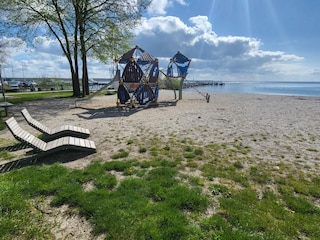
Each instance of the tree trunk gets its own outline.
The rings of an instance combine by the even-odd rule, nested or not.
[[[73,96],[76,97],[80,97],[81,95],[80,88],[79,79],[77,75],[78,74],[73,73],[72,76],[72,80],[73,92]]]
[[[89,95],[90,94],[89,89],[88,73],[87,66],[87,59],[85,54],[83,57],[83,69],[82,67],[83,74],[83,78],[84,86],[83,88],[86,95]]]
[[[80,91],[79,80],[77,68],[76,70],[73,66],[72,60],[70,56],[70,54],[67,56],[70,68],[72,84],[73,94],[74,97],[80,97]]]
[[[74,89],[74,96],[76,97],[80,97],[81,95],[80,87],[79,76],[79,72],[78,59],[77,48],[75,47],[74,59],[75,71],[74,69],[73,85],[76,90]]]
[[[83,21],[80,21],[83,19],[79,19],[80,22],[79,24],[80,40],[80,47],[82,63],[82,86],[83,96],[89,95],[89,86],[87,64],[87,57],[86,55],[87,51],[84,37],[85,33],[85,29]]]

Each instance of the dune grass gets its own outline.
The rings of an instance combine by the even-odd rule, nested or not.
[[[156,135],[147,140],[143,137],[143,143],[136,139],[128,141],[128,149],[121,149],[109,159],[97,159],[81,171],[69,169],[58,163],[53,165],[27,167],[0,175],[0,239],[18,238],[29,239],[54,239],[50,230],[53,226],[45,222],[43,212],[33,202],[51,198],[50,207],[59,207],[66,204],[71,209],[76,209],[79,214],[90,222],[93,227],[93,236],[102,234],[108,239],[317,239],[320,235],[320,210],[319,206],[320,192],[320,177],[281,161],[274,163],[262,161],[254,161],[250,156],[250,147],[242,145],[240,141],[233,143],[219,144],[211,143],[204,146],[189,139],[178,140],[173,138],[164,142]],[[89,189],[85,188],[88,184],[93,186]]]

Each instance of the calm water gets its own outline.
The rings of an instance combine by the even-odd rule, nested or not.
[[[320,81],[318,82],[227,82],[222,86],[213,86],[215,85],[204,86],[193,88],[189,88],[183,90],[185,91],[199,91],[205,93],[209,92],[228,93],[241,93],[256,94],[279,95],[302,96],[320,96]]]

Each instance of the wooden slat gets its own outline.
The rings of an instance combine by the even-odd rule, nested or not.
[[[71,136],[67,137],[62,137],[58,139],[51,141],[47,143],[38,138],[22,129],[13,117],[5,121],[8,127],[16,139],[20,141],[24,142],[31,146],[38,151],[42,151],[41,155],[52,153],[62,149],[61,147],[65,146],[65,148],[72,148],[82,150],[96,150],[95,143],[91,140],[89,140]]]
[[[85,140],[83,139],[79,139],[79,143],[81,147],[86,147]]]
[[[69,140],[69,144],[74,145],[75,145],[75,141],[74,137],[70,137]]]

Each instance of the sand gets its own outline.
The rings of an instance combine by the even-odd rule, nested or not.
[[[206,102],[204,97],[196,92],[183,92],[183,99],[178,101],[174,99],[174,91],[160,90],[158,106],[140,107],[132,108],[128,106],[116,107],[116,95],[111,95],[95,97],[89,101],[79,101],[76,108],[75,99],[54,99],[31,102],[11,107],[10,112],[27,131],[35,134],[39,133],[25,122],[20,112],[22,108],[26,107],[33,117],[50,127],[57,127],[63,124],[71,124],[90,129],[91,133],[90,139],[97,144],[97,153],[65,164],[71,167],[78,168],[86,166],[90,159],[100,158],[107,159],[125,145],[128,141],[144,134],[158,134],[164,141],[168,138],[173,136],[178,139],[191,139],[199,144],[218,143],[231,143],[235,141],[241,141],[243,145],[248,145],[250,149],[250,154],[266,161],[297,161],[297,155],[307,164],[314,166],[318,170],[320,146],[320,124],[319,120],[320,112],[320,97],[306,97],[240,94],[211,94],[210,103]],[[1,138],[14,140],[10,132],[6,129],[0,132]],[[18,160],[24,155],[27,149],[16,152]]]
[[[202,95],[196,92],[183,92],[183,100],[175,101],[173,91],[161,90],[157,106],[131,108],[127,106],[116,107],[116,95],[112,95],[95,97],[91,100],[78,102],[79,107],[76,107],[74,99],[55,99],[31,102],[11,107],[10,112],[26,130],[35,134],[39,133],[26,124],[19,111],[26,106],[33,117],[51,127],[55,127],[65,124],[72,124],[90,129],[91,133],[89,138],[95,142],[97,147],[97,152],[88,156],[73,159],[64,163],[69,168],[82,168],[86,166],[94,159],[111,160],[111,156],[121,149],[127,149],[129,140],[148,141],[149,137],[156,136],[165,143],[169,138],[179,140],[189,139],[195,144],[203,146],[209,143],[224,144],[231,144],[236,142],[249,147],[248,157],[258,162],[279,163],[279,162],[292,163],[293,167],[305,170],[315,174],[319,174],[320,150],[320,97],[306,97],[240,94],[225,94],[211,93],[210,103],[207,103]],[[1,142],[1,147],[12,144],[15,140],[9,131],[5,129],[0,132],[0,139],[7,139]],[[23,158],[29,149],[22,149],[11,153],[16,155],[13,160]],[[55,156],[48,156],[48,161],[55,160]],[[0,164],[7,162],[1,159]]]

